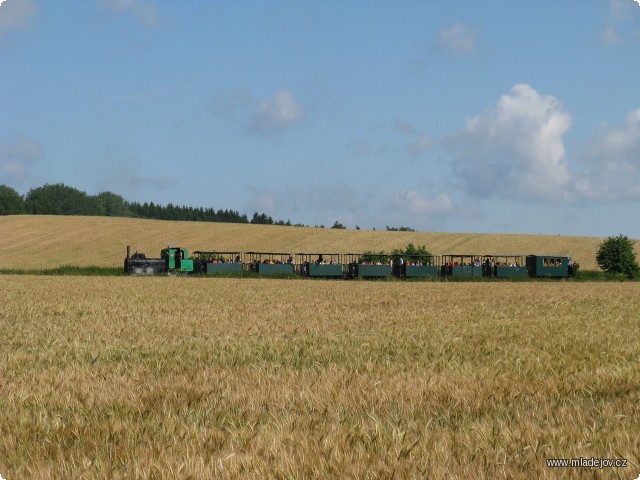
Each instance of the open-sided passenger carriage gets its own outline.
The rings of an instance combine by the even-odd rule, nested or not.
[[[478,255],[443,255],[442,257],[441,276],[479,277],[483,276],[482,256]]]
[[[392,272],[392,262],[391,255],[385,254],[373,254],[368,253],[364,254],[345,254],[344,257],[348,263],[348,274],[349,278],[354,278],[358,277],[367,278],[385,278],[390,276]]]
[[[321,278],[342,278],[345,274],[343,267],[344,263],[342,259],[343,254],[327,253],[298,253],[296,256],[296,264],[299,274],[304,277]]]
[[[485,255],[482,262],[484,275],[485,277],[506,278],[510,278],[527,277],[529,274],[526,265],[524,255]]]
[[[243,269],[242,252],[201,251],[194,252],[195,260],[195,273],[217,274],[222,273],[242,273]]]
[[[289,253],[259,252],[247,252],[245,255],[245,260],[248,264],[249,271],[257,273],[261,275],[290,275],[294,273],[294,261],[293,256]]]
[[[438,257],[431,255],[409,255],[405,256],[401,255],[394,255],[392,258],[393,263],[392,274],[400,278],[423,278],[427,277],[436,278],[438,275]]]

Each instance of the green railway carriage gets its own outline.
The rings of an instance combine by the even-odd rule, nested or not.
[[[437,278],[439,269],[437,257],[430,255],[407,255],[409,256],[393,255],[393,266],[392,271],[394,275],[400,278]]]
[[[194,271],[197,273],[216,274],[231,273],[242,273],[243,269],[243,264],[241,252],[200,251],[195,251],[194,255],[196,258],[194,265]]]
[[[348,260],[348,278],[356,278],[358,277],[367,279],[382,278],[389,277],[392,273],[392,256],[385,254],[377,254],[368,253],[364,254],[346,254],[345,256]]]
[[[343,267],[344,263],[342,259],[343,255],[341,254],[314,253],[310,254],[306,253],[298,253],[296,256],[296,264],[298,272],[302,277],[323,278],[342,278],[345,274]]]
[[[536,254],[526,256],[526,263],[531,277],[542,277],[563,278],[569,276],[569,269],[571,261],[571,257],[560,255]]]
[[[498,278],[520,278],[529,276],[529,272],[525,262],[525,257],[522,255],[489,255],[484,257],[483,264],[485,268],[485,276],[492,276]],[[491,271],[487,268],[491,267]]]
[[[248,265],[249,271],[268,276],[277,275],[290,275],[294,274],[294,263],[293,256],[289,253],[259,252],[246,252],[245,257],[248,261]]]
[[[453,254],[451,255],[444,255],[442,258],[442,263],[441,272],[442,276],[476,277],[484,277],[483,272],[482,257],[478,255]]]

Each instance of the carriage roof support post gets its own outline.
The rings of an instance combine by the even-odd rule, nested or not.
[[[126,249],[127,247],[126,259],[130,259],[130,248],[131,248],[128,244],[127,246]]]

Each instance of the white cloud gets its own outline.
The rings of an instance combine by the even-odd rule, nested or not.
[[[0,5],[0,35],[12,30],[26,30],[30,24],[32,19],[37,12],[37,6],[33,0],[7,0]]]
[[[459,152],[453,162],[454,177],[472,194],[483,197],[524,198],[543,200],[567,198],[570,185],[570,176],[565,156],[563,137],[573,120],[554,96],[540,94],[528,84],[516,84],[509,93],[500,98],[495,109],[485,114],[468,119],[463,130],[450,136],[445,142],[449,147]]]
[[[474,52],[476,44],[475,34],[474,30],[460,22],[457,22],[450,28],[442,30],[439,35],[437,45],[440,50],[456,55],[466,54],[470,54]]]
[[[154,2],[143,0],[102,0],[102,3],[115,13],[120,14],[131,14],[146,26],[153,26],[159,24],[159,17],[158,10]]]
[[[29,177],[31,168],[34,162],[35,162],[44,156],[44,150],[39,143],[26,137],[19,137],[14,144],[6,144],[0,143],[0,180],[12,184],[21,184]]]
[[[258,106],[251,119],[249,127],[249,131],[255,133],[263,133],[267,134],[274,133],[280,133],[286,131],[288,127],[299,121],[303,118],[303,111],[296,101],[292,93],[287,90],[281,90],[276,93],[272,99],[260,101]]]
[[[589,146],[584,162],[587,168],[583,174],[577,179],[577,191],[585,197],[598,200],[609,200],[640,199],[640,108],[629,113],[626,117],[624,125],[616,127],[605,127],[596,136]]]

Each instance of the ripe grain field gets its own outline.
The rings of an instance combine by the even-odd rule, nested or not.
[[[45,277],[0,275],[0,473],[6,478],[476,478],[635,478],[640,472],[640,294],[636,283],[420,283],[191,278]],[[545,457],[626,458],[630,467],[614,469],[548,469]]]
[[[0,269],[32,269],[55,268],[64,265],[112,267],[122,265],[127,244],[153,258],[169,243],[187,247],[191,253],[197,250],[287,252],[360,253],[366,250],[391,252],[395,248],[403,248],[409,243],[425,245],[432,254],[491,254],[514,255],[538,253],[569,255],[585,269],[596,270],[595,256],[602,239],[593,237],[578,237],[543,235],[373,231],[369,230],[342,230],[326,228],[286,227],[279,226],[165,221],[124,218],[92,217],[39,216],[0,216]],[[636,242],[636,252],[640,257],[640,242]]]

